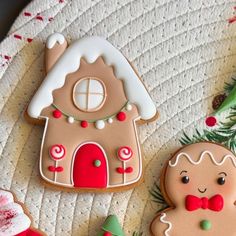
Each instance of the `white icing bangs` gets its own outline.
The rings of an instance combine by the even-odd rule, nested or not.
[[[80,66],[80,60],[83,56],[89,64],[96,61],[98,57],[102,56],[105,62],[109,66],[115,66],[114,72],[117,78],[123,80],[126,96],[129,101],[137,106],[141,117],[141,119],[147,120],[155,116],[156,112],[156,108],[152,100],[143,84],[127,60],[119,50],[118,50],[111,44],[103,38],[94,36],[78,40],[71,44],[49,72],[31,101],[28,108],[28,114],[34,118],[38,118],[44,108],[50,106],[53,102],[52,92],[56,89],[60,88],[64,85],[66,76],[70,73],[72,73],[78,70]],[[52,37],[49,38],[52,42]]]
[[[202,160],[206,157],[210,157],[210,158],[215,165],[220,166],[228,159],[230,159],[231,160],[233,165],[236,167],[236,158],[234,156],[230,155],[226,155],[219,161],[215,160],[215,159],[212,153],[208,151],[203,151],[201,155],[197,161],[192,160],[192,158],[186,153],[182,152],[178,154],[174,162],[173,163],[171,159],[169,162],[169,166],[174,167],[177,165],[180,159],[185,158],[192,164],[196,165],[200,164]]]

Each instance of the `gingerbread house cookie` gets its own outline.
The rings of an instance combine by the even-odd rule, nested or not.
[[[20,236],[43,236],[44,234],[38,230],[32,228],[32,225],[31,220],[29,216],[25,211],[24,207],[21,203],[17,202],[12,193],[8,191],[2,190],[0,190],[0,236],[14,236],[12,235]]]
[[[56,33],[48,37],[45,54],[46,68],[47,75],[28,106],[27,113],[29,117],[45,121],[45,126],[40,157],[40,172],[43,179],[53,184],[64,187],[83,189],[94,189],[105,190],[129,186],[137,183],[142,175],[142,158],[136,126],[139,121],[147,122],[154,119],[157,114],[156,108],[145,87],[127,59],[116,48],[103,38],[97,37],[84,38],[74,42],[68,47],[63,35]]]
[[[216,143],[203,142],[189,145],[182,148],[168,161],[161,177],[161,189],[165,199],[171,207],[158,215],[153,221],[151,225],[151,232],[153,236],[181,236],[185,235],[192,236],[220,236],[225,235],[236,236],[235,220],[236,214],[236,156],[228,149]]]

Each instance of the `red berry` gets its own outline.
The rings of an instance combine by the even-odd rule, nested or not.
[[[215,117],[213,116],[209,116],[211,117],[207,117],[205,121],[206,125],[210,127],[212,127],[216,125],[217,121]]]
[[[103,236],[111,236],[113,235],[109,232],[107,231],[103,233]]]
[[[62,114],[61,111],[57,110],[54,110],[53,113],[53,117],[58,119],[59,118],[60,118]]]
[[[33,39],[31,38],[27,38],[27,40],[29,43],[33,41]]]
[[[82,128],[86,128],[88,126],[88,122],[86,121],[81,121],[81,126]]]
[[[118,117],[116,118],[120,121],[124,121],[126,118],[126,114],[123,112],[119,112],[116,117]]]

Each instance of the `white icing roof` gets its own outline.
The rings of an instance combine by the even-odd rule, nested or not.
[[[98,57],[102,56],[107,65],[113,65],[115,69],[114,73],[118,79],[122,79],[124,83],[125,91],[127,97],[129,101],[137,106],[141,117],[141,119],[147,120],[156,115],[156,108],[151,98],[137,75],[127,60],[122,54],[122,53],[106,40],[100,37],[94,36],[93,37],[89,37],[78,40],[71,44],[49,72],[31,101],[28,108],[28,114],[34,118],[38,118],[44,108],[50,106],[53,102],[52,92],[56,89],[63,87],[67,74],[77,71],[80,66],[80,60],[82,56],[90,63],[95,62]],[[54,38],[57,42],[58,33],[56,33]],[[53,35],[49,37],[52,42]]]

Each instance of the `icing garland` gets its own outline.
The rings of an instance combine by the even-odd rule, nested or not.
[[[204,151],[201,155],[199,159],[197,160],[199,161],[193,161],[190,156],[186,153],[182,153],[182,152],[178,154],[174,163],[172,163],[170,159],[169,164],[169,166],[174,167],[178,164],[180,158],[184,156],[188,159],[191,164],[198,165],[203,159],[206,153],[207,154],[210,156],[210,157],[213,163],[218,166],[221,166],[228,158],[231,159],[231,160],[235,167],[236,167],[236,161],[234,157],[230,155],[225,155],[221,161],[219,162],[217,162],[214,158],[212,153],[208,151]]]
[[[87,128],[89,123],[90,124],[93,123],[97,129],[103,129],[105,126],[105,121],[110,124],[113,123],[113,119],[116,117],[120,122],[125,121],[126,117],[124,110],[129,111],[133,110],[132,109],[132,105],[131,105],[128,100],[121,108],[119,111],[110,115],[99,119],[83,120],[73,116],[61,110],[58,106],[53,103],[51,106],[55,109],[52,113],[54,118],[59,119],[57,118],[61,118],[61,116],[63,116],[67,118],[68,123],[72,124],[75,121],[80,122],[81,127],[83,128]]]
[[[169,236],[169,231],[170,231],[172,227],[172,223],[163,219],[166,217],[166,213],[162,213],[160,219],[161,222],[165,224],[168,224],[168,228],[166,229],[164,233],[165,233],[165,236]]]

